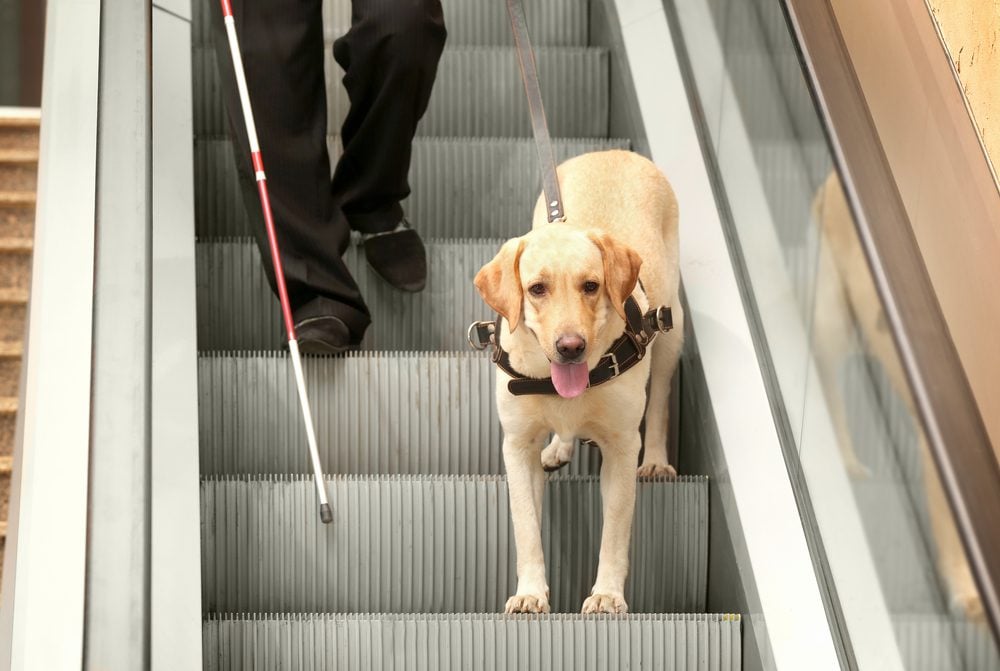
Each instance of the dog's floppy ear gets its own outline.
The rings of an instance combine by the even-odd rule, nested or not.
[[[601,251],[603,262],[605,289],[614,308],[622,319],[626,319],[624,307],[625,300],[631,295],[637,283],[642,260],[638,253],[628,246],[617,241],[607,234],[589,236]]]
[[[481,268],[475,278],[474,283],[484,301],[507,320],[511,332],[514,332],[520,321],[523,301],[523,295],[519,272],[519,261],[525,245],[524,238],[514,238],[504,244],[494,259]]]

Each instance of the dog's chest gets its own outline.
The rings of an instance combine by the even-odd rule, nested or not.
[[[582,437],[587,428],[590,405],[586,399],[568,400],[557,398],[547,398],[540,404],[539,411],[541,421],[548,429],[562,437],[567,438],[574,436]]]
[[[566,399],[553,395],[538,395],[516,396],[502,393],[499,406],[501,418],[505,431],[510,431],[516,427],[532,431],[539,430],[558,434],[562,439],[581,438],[596,439],[598,435],[618,434],[621,430],[637,427],[645,407],[644,373],[648,376],[648,366],[643,363],[613,382],[597,388],[589,389],[576,399]]]

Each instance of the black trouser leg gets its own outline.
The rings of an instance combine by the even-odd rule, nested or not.
[[[326,144],[327,126],[322,9],[322,0],[241,0],[232,4],[262,154],[290,300],[297,319],[330,313],[344,320],[353,334],[360,339],[371,319],[357,286],[341,258],[349,243],[350,229],[331,197],[329,159]],[[214,28],[217,58],[246,206],[271,285],[275,287],[271,261],[228,44],[218,3],[213,0],[200,0],[214,3]]]
[[[343,82],[350,99],[350,110],[342,128],[343,153],[333,176],[333,197],[346,216],[352,228],[363,233],[378,233],[393,229],[402,219],[401,201],[410,193],[407,177],[411,156],[411,145],[418,122],[426,110],[446,35],[440,0],[352,0],[352,29],[334,43],[334,56],[345,72]]]

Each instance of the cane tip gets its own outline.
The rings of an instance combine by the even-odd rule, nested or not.
[[[333,520],[332,509],[328,503],[320,504],[320,513],[321,521],[325,524],[330,524]]]

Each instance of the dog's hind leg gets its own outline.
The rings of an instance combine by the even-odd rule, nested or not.
[[[573,435],[566,439],[564,439],[557,434],[554,434],[551,441],[547,447],[542,450],[541,457],[542,466],[545,471],[549,472],[557,470],[568,464],[571,460],[573,456],[575,447]]]
[[[673,307],[674,330],[657,337],[652,346],[649,394],[646,412],[645,447],[643,462],[637,473],[639,477],[676,477],[676,470],[668,461],[667,444],[669,413],[669,396],[672,377],[677,366],[681,351],[683,327],[683,313],[681,307]]]

